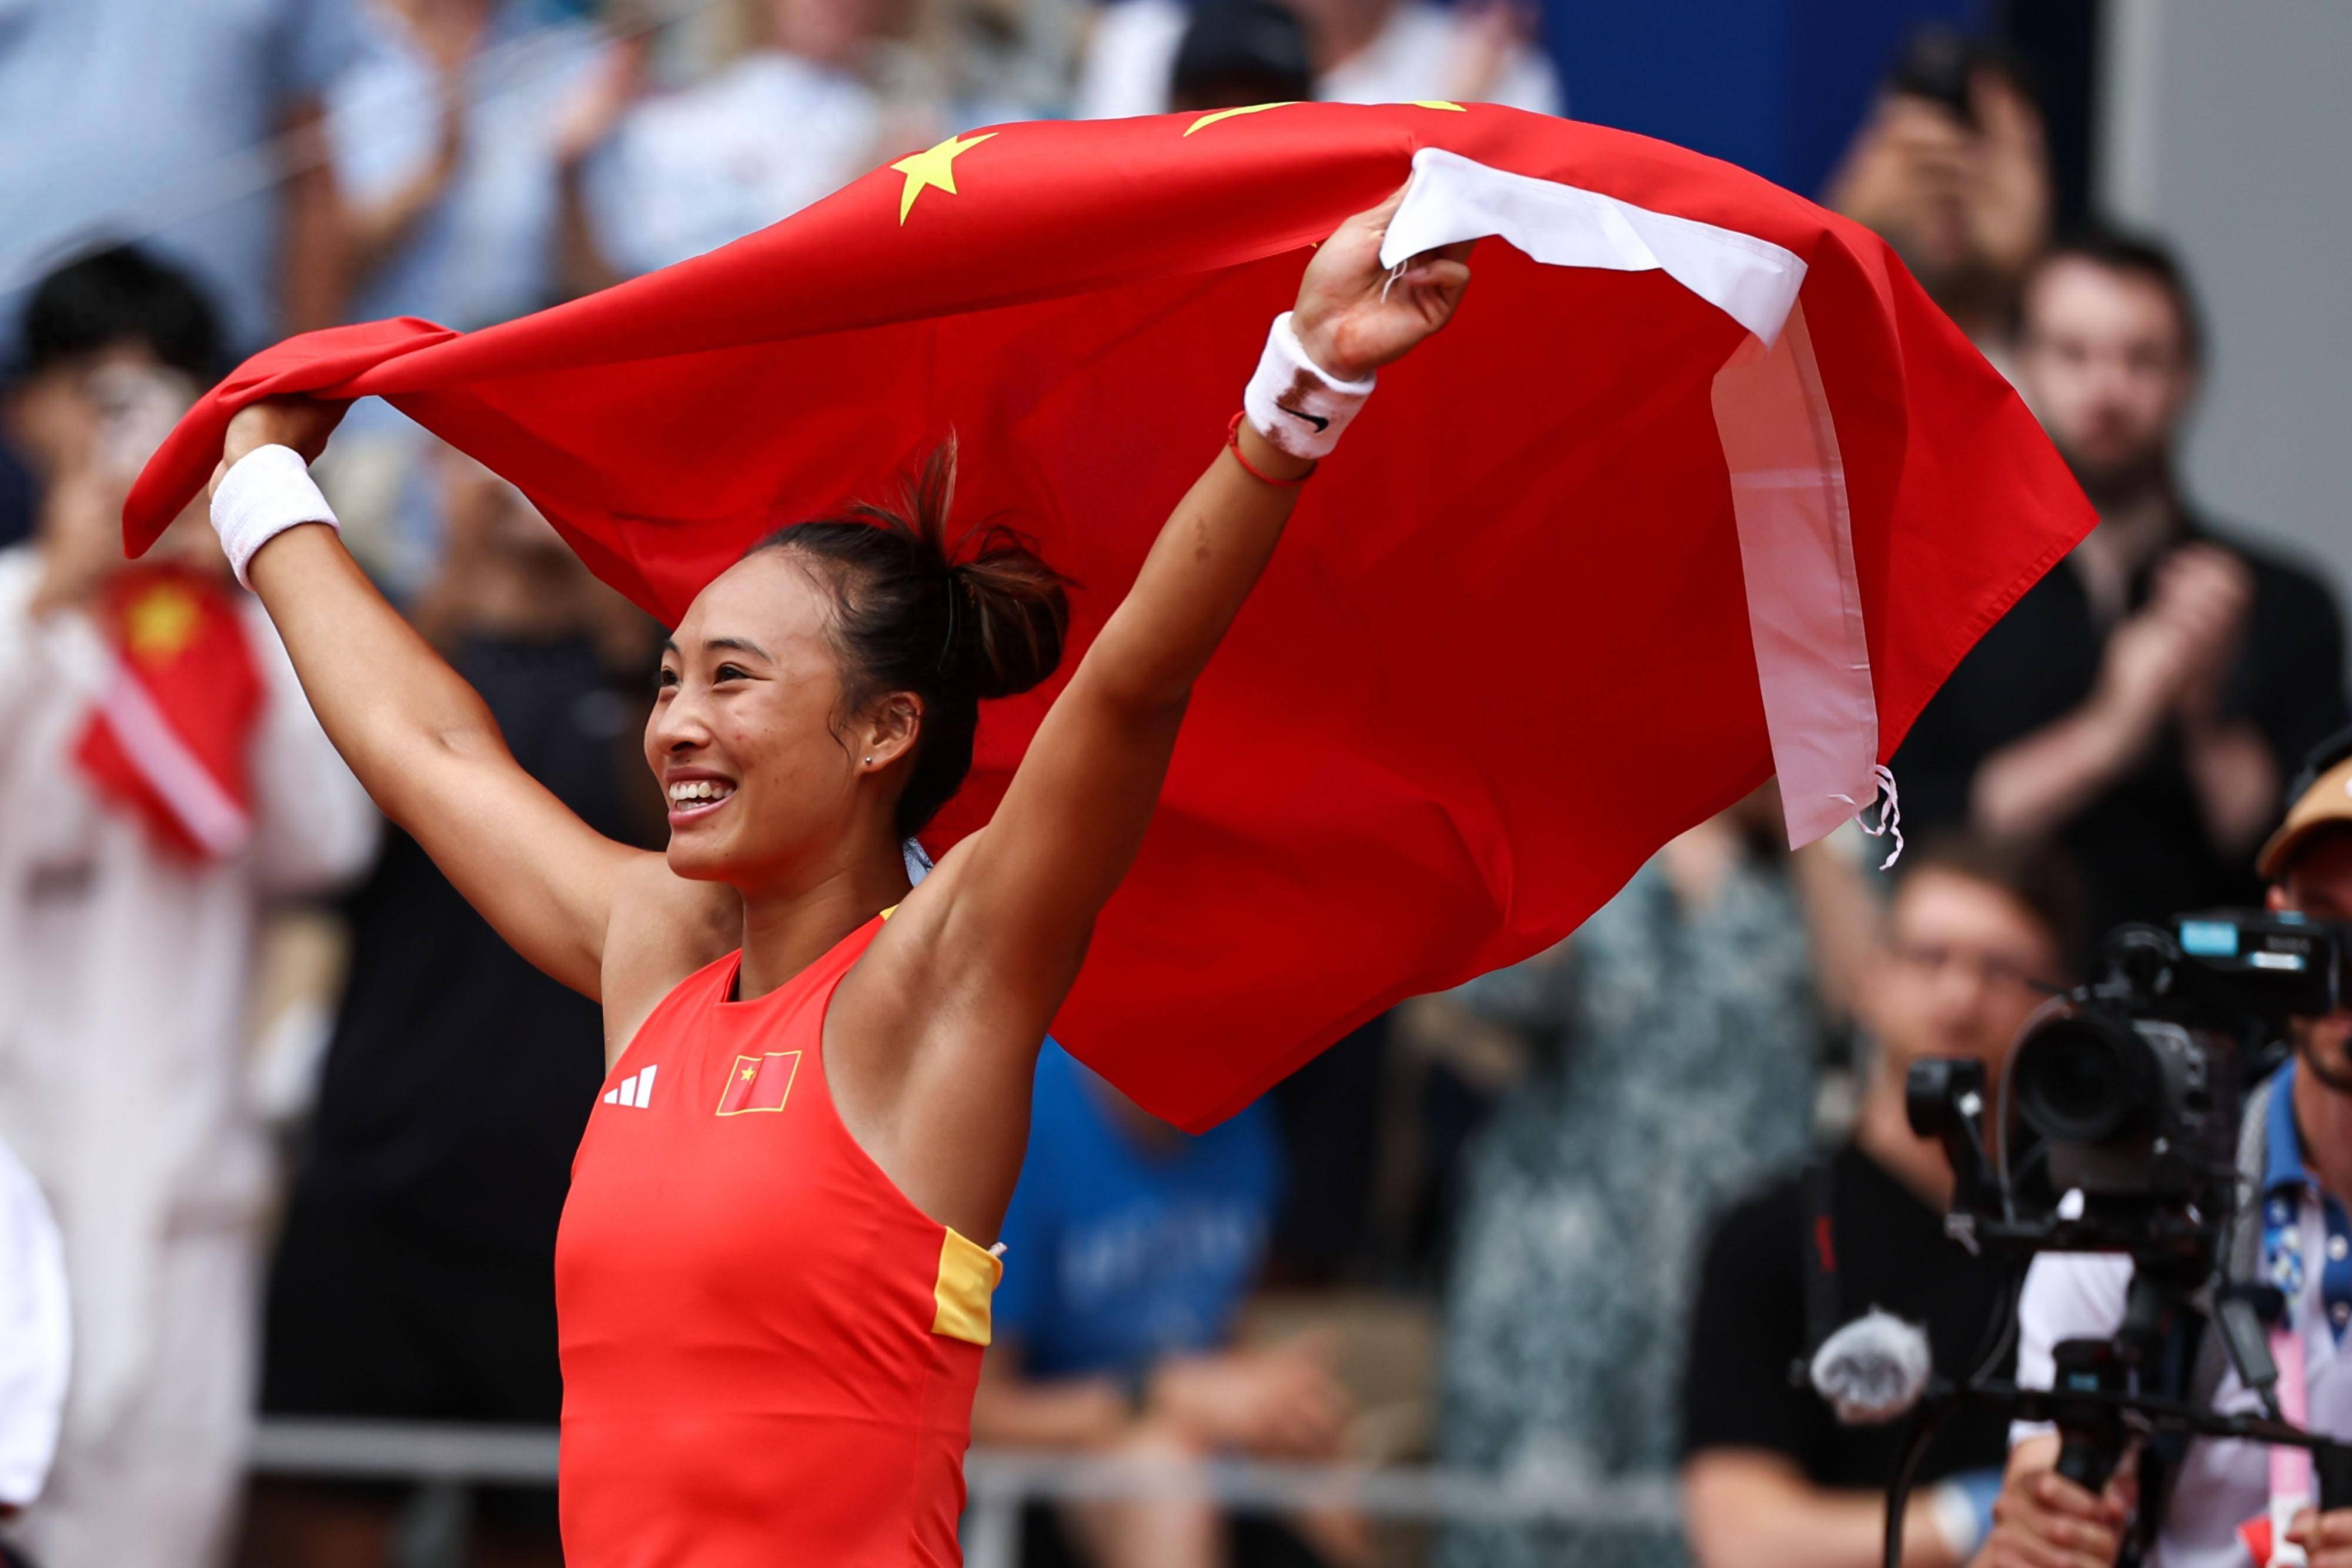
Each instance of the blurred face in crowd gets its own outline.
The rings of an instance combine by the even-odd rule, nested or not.
[[[436,453],[446,545],[443,561],[444,581],[438,590],[459,626],[522,636],[548,636],[599,628],[606,591],[520,490],[470,457],[444,445]]]
[[[2130,500],[2167,477],[2171,444],[2194,392],[2197,374],[2178,301],[2162,281],[2143,273],[2120,270],[2086,258],[2063,257],[2046,266],[2031,280],[2024,297],[2020,381],[2027,400],[2094,502]]]
[[[469,456],[443,446],[436,455],[441,464],[443,513],[453,553],[465,558],[488,557],[572,580],[586,571],[552,527],[514,486]]]
[[[126,339],[99,350],[58,360],[23,380],[10,392],[6,412],[11,443],[45,478],[89,462],[134,466],[146,454],[121,450],[152,433],[148,452],[163,432],[148,430],[150,400],[133,394],[167,384],[176,391],[184,380],[167,369],[144,340]],[[184,394],[193,402],[193,386]]]
[[[862,66],[875,39],[885,30],[887,0],[771,0],[772,40],[777,47],[810,61],[841,70],[854,70]]]
[[[2299,912],[2317,920],[2352,921],[2352,828],[2338,828],[2318,834],[2298,852],[2267,895],[2273,910]],[[2322,1080],[2341,1092],[2352,1093],[2352,1017],[2340,1013],[2323,1019],[2295,1020],[2290,1028],[2302,1056]]]
[[[1866,981],[1860,1002],[1897,1082],[1912,1061],[1933,1057],[1964,1056],[1983,1061],[1995,1077],[2020,1027],[2047,994],[2041,987],[2059,980],[2063,961],[2053,935],[2030,909],[2000,887],[1937,865],[1925,865],[1904,878],[1891,911],[1890,951]]]
[[[187,375],[165,364],[144,339],[127,338],[97,350],[59,359],[18,383],[9,395],[5,411],[10,442],[50,491],[41,517],[42,532],[60,527],[94,528],[110,538],[124,492],[147,459],[197,396],[198,388]],[[226,574],[227,561],[199,503],[192,503],[152,548],[148,559]],[[74,516],[95,510],[101,517]]]
[[[1976,241],[1969,213],[1967,167],[1977,153],[1977,134],[1948,104],[1912,94],[1891,94],[1877,111],[1905,148],[1899,194],[1890,196],[1879,219],[1881,232],[1931,293],[1939,292],[1969,269],[1976,261]]]

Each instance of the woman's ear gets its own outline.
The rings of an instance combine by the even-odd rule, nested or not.
[[[911,693],[893,693],[874,706],[860,728],[857,753],[861,767],[870,771],[886,768],[910,750],[919,737],[921,721],[921,700]]]

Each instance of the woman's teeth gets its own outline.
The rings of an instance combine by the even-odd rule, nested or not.
[[[695,779],[673,783],[668,788],[668,799],[673,806],[689,806],[715,802],[725,799],[733,793],[735,788],[731,783],[714,779]]]

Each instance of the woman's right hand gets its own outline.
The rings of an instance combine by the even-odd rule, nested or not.
[[[225,436],[222,458],[210,481],[215,489],[237,461],[264,445],[279,444],[294,449],[308,462],[316,462],[350,403],[296,396],[264,399],[244,407],[232,417]]]
[[[1389,224],[1401,206],[1406,187],[1401,186],[1378,206],[1349,217],[1318,249],[1305,270],[1293,315],[1298,343],[1316,366],[1336,381],[1359,382],[1399,358],[1448,322],[1470,280],[1466,261],[1475,242],[1462,242],[1411,257],[1392,277],[1379,259]]]

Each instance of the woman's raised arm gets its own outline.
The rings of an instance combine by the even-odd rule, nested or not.
[[[1131,864],[1156,804],[1192,686],[1269,561],[1315,454],[1338,435],[1378,368],[1397,359],[1448,320],[1468,283],[1467,245],[1416,258],[1392,279],[1379,264],[1380,246],[1402,193],[1347,222],[1319,248],[1305,272],[1297,305],[1253,384],[1236,441],[1213,461],[1164,525],[1136,580],[1040,727],[992,821],[943,862],[929,911],[922,915],[930,975],[958,999],[947,1005],[967,1018],[963,996],[984,998],[986,1034],[1034,1043],[1074,980],[1096,917]]]
[[[419,842],[459,892],[527,960],[592,998],[603,996],[603,959],[617,888],[667,874],[658,857],[607,840],[583,823],[515,761],[484,701],[379,594],[329,526],[291,526],[269,534],[310,494],[300,466],[320,452],[342,408],[302,400],[269,400],[239,411],[230,423],[213,487],[225,545],[270,613],[320,726],[379,807]],[[239,514],[257,544],[238,539]]]

